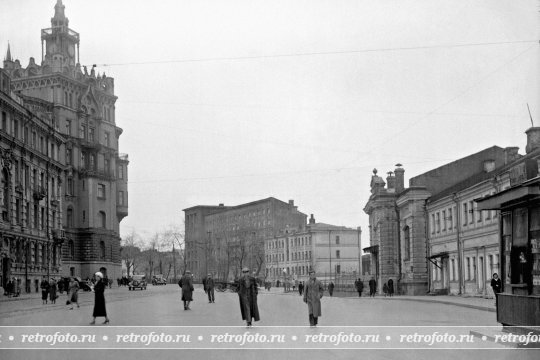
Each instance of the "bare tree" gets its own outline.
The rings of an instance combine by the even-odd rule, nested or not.
[[[181,273],[185,272],[186,266],[186,257],[184,256],[185,240],[185,223],[183,229],[177,225],[173,224],[163,231],[161,235],[162,243],[166,246],[172,249],[173,259],[172,261],[174,274],[175,283],[177,278],[177,264],[178,260],[183,265],[181,268]]]
[[[127,269],[127,277],[131,276],[135,271],[138,265],[139,265],[138,261],[141,253],[140,247],[142,244],[141,240],[139,236],[133,228],[131,233],[122,239],[122,245],[120,251],[121,255],[121,259],[125,262]]]

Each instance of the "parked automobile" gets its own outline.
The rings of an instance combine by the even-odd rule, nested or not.
[[[147,284],[145,275],[133,275],[128,285],[129,290],[134,290],[138,288],[142,290],[146,290]]]
[[[167,283],[167,279],[164,278],[163,275],[155,275],[152,280],[152,285],[166,285]]]

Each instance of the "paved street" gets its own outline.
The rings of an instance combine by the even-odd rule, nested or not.
[[[217,292],[215,304],[209,304],[202,289],[196,288],[191,311],[184,311],[180,299],[180,291],[176,285],[150,287],[145,291],[130,291],[126,288],[114,288],[106,291],[107,309],[112,322],[108,325],[101,325],[102,319],[98,319],[98,326],[89,326],[93,305],[93,293],[80,293],[81,308],[68,311],[65,294],[58,299],[56,305],[41,305],[41,300],[37,294],[29,298],[0,302],[0,326],[30,326],[33,331],[40,326],[59,326],[56,330],[77,327],[91,333],[104,334],[121,329],[136,331],[152,325],[148,330],[158,332],[165,327],[179,327],[186,333],[213,331],[218,334],[247,332],[239,314],[238,295],[228,292]],[[296,335],[301,338],[309,334],[347,332],[352,329],[361,333],[383,333],[397,340],[401,333],[413,333],[417,331],[435,331],[453,334],[467,334],[476,327],[489,326],[498,326],[494,312],[423,299],[416,300],[409,298],[400,299],[341,297],[324,297],[322,301],[323,313],[318,329],[309,329],[308,324],[307,308],[297,293],[284,293],[278,288],[269,293],[262,290],[258,300],[261,319],[250,331],[268,335],[277,331],[288,335]],[[57,349],[47,350],[47,354],[57,353],[59,359],[76,352],[82,359],[95,358],[97,352],[101,359],[147,358],[158,354],[160,359],[175,358],[178,352],[193,354],[207,358],[249,358],[255,354],[258,359],[289,358],[302,358],[309,353],[316,359],[327,359],[334,356],[342,358],[355,358],[359,351],[369,353],[371,358],[431,358],[435,353],[442,358],[473,358],[478,359],[535,358],[539,350],[517,350],[487,341],[476,343],[473,348],[494,348],[498,350],[444,350],[444,344],[421,350],[386,350],[383,345],[376,349],[348,350],[341,346],[312,350],[300,350],[300,348],[321,347],[316,344],[279,349],[279,345],[256,350],[223,348],[219,350],[158,350],[67,350]],[[42,350],[1,350],[3,359],[18,359],[24,351],[24,358],[33,359],[42,358]],[[392,348],[399,347],[393,343]],[[393,328],[386,326],[402,326]]]

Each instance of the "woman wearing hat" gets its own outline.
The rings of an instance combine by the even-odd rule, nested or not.
[[[103,275],[100,271],[95,273],[96,281],[94,287],[95,297],[95,301],[93,313],[93,321],[89,324],[94,325],[96,317],[105,317],[105,320],[103,324],[109,323],[109,319],[107,315],[105,303],[104,293],[106,285],[103,280]]]
[[[248,327],[252,327],[252,320],[259,321],[260,319],[257,301],[258,290],[256,281],[254,277],[249,274],[249,270],[246,266],[242,271],[242,276],[239,280],[239,285],[238,292],[240,304],[242,319],[246,321]]]

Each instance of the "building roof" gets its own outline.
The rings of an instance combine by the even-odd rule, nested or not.
[[[231,210],[240,209],[244,207],[247,207],[271,201],[275,201],[283,204],[288,206],[290,204],[288,203],[280,200],[273,197],[269,197],[267,198],[258,200],[251,202],[233,206],[229,206],[207,205],[198,205],[184,209],[182,210],[185,211],[192,210],[198,208],[216,209]]]

